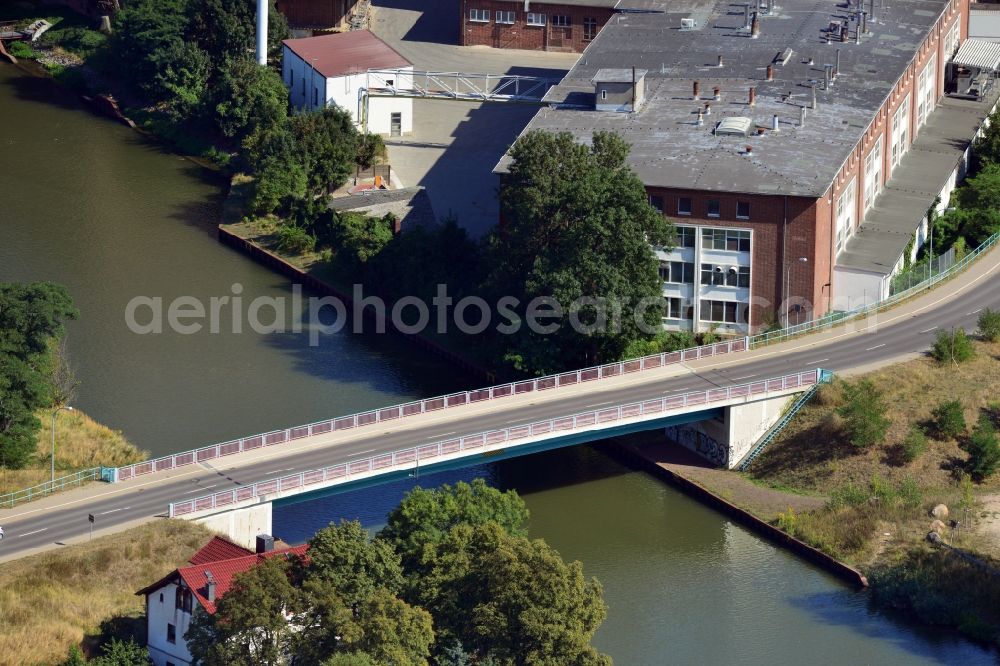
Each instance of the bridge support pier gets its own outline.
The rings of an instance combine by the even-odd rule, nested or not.
[[[251,549],[255,548],[255,542],[257,534],[273,534],[272,513],[272,503],[268,501],[245,507],[193,519],[193,521],[204,525],[210,529],[225,535],[234,542]]]
[[[722,418],[715,418],[666,428],[665,433],[668,439],[689,449],[716,465],[733,470],[754,445],[782,416],[789,405],[795,400],[795,396],[785,395],[778,397],[725,407]]]

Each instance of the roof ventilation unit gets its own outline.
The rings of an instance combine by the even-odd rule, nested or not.
[[[715,129],[716,136],[733,136],[748,137],[752,126],[752,122],[750,118],[737,116],[733,116],[724,119],[718,123]]]
[[[681,30],[694,30],[697,26],[697,22],[692,18],[682,18],[680,21]]]

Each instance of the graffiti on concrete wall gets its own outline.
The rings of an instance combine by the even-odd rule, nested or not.
[[[715,464],[724,467],[728,465],[729,453],[728,447],[693,427],[683,426],[669,426],[664,430],[667,438],[695,452]]]

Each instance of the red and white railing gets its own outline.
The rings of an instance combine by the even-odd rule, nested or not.
[[[484,451],[532,437],[558,436],[579,429],[593,429],[628,420],[643,420],[649,416],[671,411],[813,385],[820,381],[823,371],[817,369],[734,386],[695,391],[600,409],[508,428],[483,432],[374,456],[255,483],[180,502],[170,503],[168,515],[174,517],[220,508],[275,493],[324,483],[334,485],[377,473],[413,468],[421,462],[458,454],[464,451]]]
[[[114,481],[123,481],[143,475],[172,469],[231,455],[321,434],[350,429],[448,408],[619,376],[714,356],[748,350],[748,337],[737,339],[669,353],[664,353],[573,371],[411,402],[285,429],[255,435],[117,468]]]

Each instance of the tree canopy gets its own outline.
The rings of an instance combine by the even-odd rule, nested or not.
[[[662,285],[658,275],[658,263],[649,245],[668,247],[674,239],[671,224],[650,205],[644,186],[626,164],[629,145],[615,133],[595,132],[591,147],[578,143],[571,134],[532,131],[519,138],[510,151],[512,161],[500,191],[501,225],[491,234],[486,251],[492,262],[485,282],[498,298],[506,295],[519,300],[513,309],[523,321],[529,304],[536,298],[551,298],[567,316],[544,321],[552,327],[552,333],[538,333],[523,325],[502,341],[508,357],[518,369],[539,374],[592,364],[597,360],[618,359],[633,340],[652,338],[660,326],[662,311]],[[571,326],[574,315],[583,326]]]
[[[66,289],[59,285],[44,282],[30,284],[0,283],[0,465],[12,468],[24,467],[36,447],[35,437],[40,425],[33,412],[52,405],[54,394],[52,372],[54,343],[63,335],[65,321],[76,318],[78,314]]]

